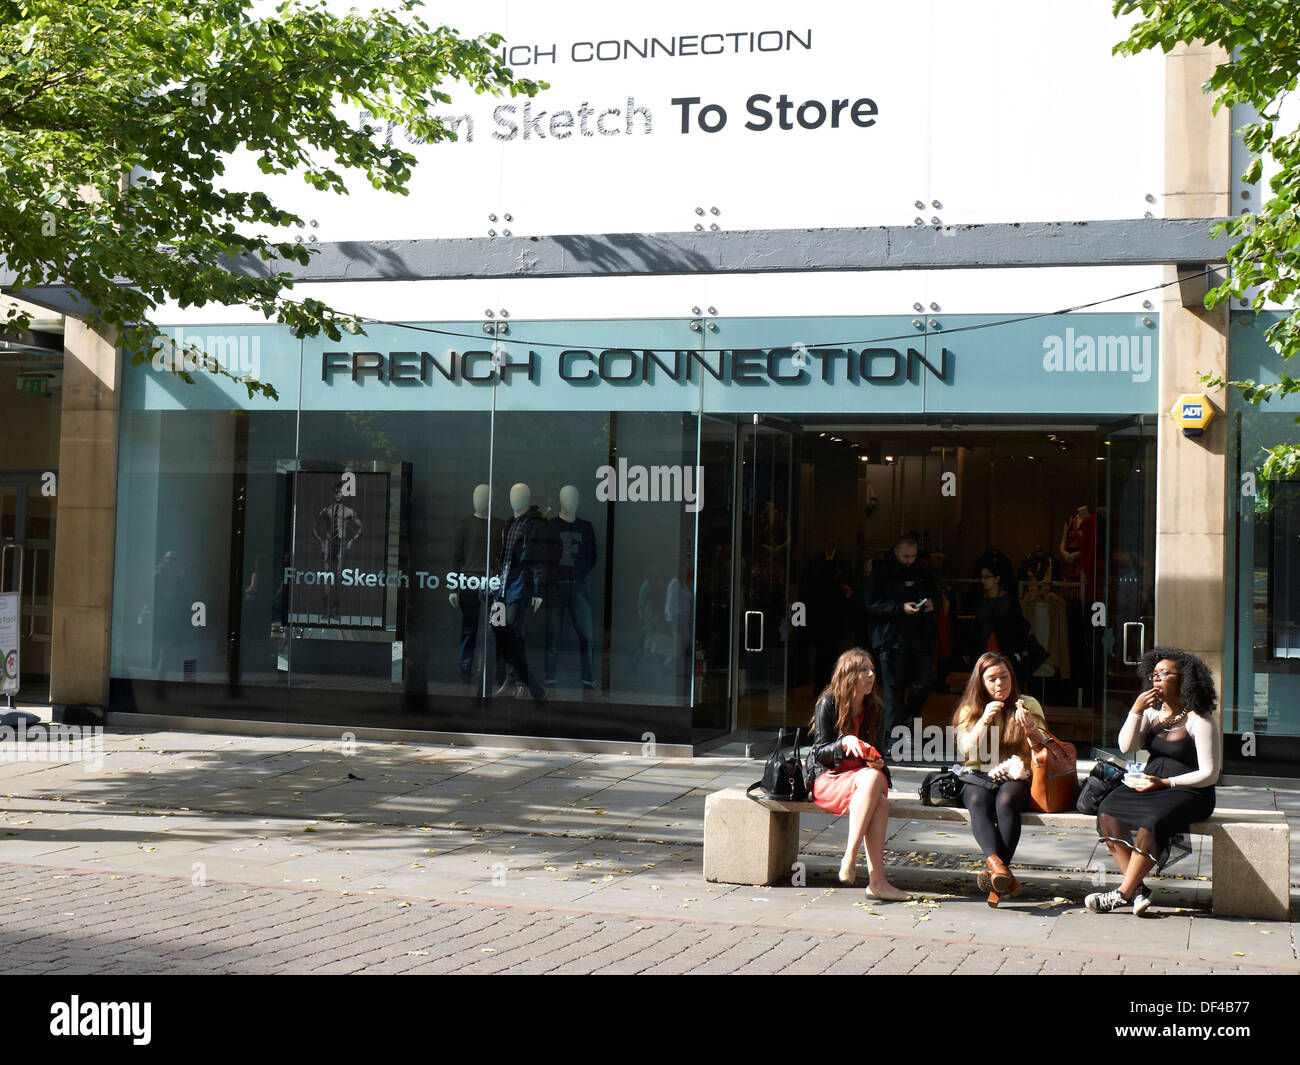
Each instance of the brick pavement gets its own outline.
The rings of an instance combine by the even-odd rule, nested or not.
[[[907,974],[1228,973],[1283,974],[1295,970],[1254,964],[1237,965],[1119,953],[979,944],[925,937],[727,923],[391,895],[210,880],[200,885],[185,877],[92,870],[28,863],[0,863],[0,891],[10,902],[0,914],[0,946],[7,973],[194,974],[243,973],[567,973]]]
[[[1090,868],[1097,842],[1089,831],[1025,833],[1025,895],[994,912],[972,893],[972,839],[944,825],[892,820],[886,859],[895,882],[919,896],[910,904],[880,905],[834,880],[844,827],[826,815],[805,815],[800,845],[808,880],[763,888],[705,883],[701,875],[702,808],[708,792],[753,779],[755,765],[738,759],[683,760],[390,743],[345,747],[328,741],[108,730],[100,768],[49,758],[34,740],[0,763],[0,826],[1,956],[15,972],[650,972],[1022,973],[1299,971],[1295,924],[1219,918],[1208,913],[1208,844],[1182,877],[1157,882],[1157,904],[1144,920],[1086,914],[1079,900],[1099,882]],[[1232,804],[1294,807],[1293,831],[1300,833],[1300,792],[1234,787]]]

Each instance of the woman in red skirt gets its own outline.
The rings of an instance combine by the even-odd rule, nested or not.
[[[813,761],[812,798],[820,808],[837,815],[849,813],[849,828],[846,852],[839,871],[839,881],[849,886],[856,878],[856,854],[865,837],[869,864],[869,895],[886,901],[907,901],[912,897],[890,884],[885,875],[883,858],[889,808],[887,793],[890,778],[880,753],[866,741],[874,732],[881,717],[881,700],[874,687],[875,671],[871,657],[863,649],[855,648],[841,654],[830,682],[819,698],[813,714]]]

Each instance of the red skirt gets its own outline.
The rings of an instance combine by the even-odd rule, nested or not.
[[[837,770],[828,770],[820,774],[814,782],[812,799],[821,808],[836,815],[842,815],[848,811],[852,796],[855,789],[855,781],[858,773],[869,772],[863,760],[858,758],[845,758]]]

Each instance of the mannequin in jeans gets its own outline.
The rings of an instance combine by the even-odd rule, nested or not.
[[[513,517],[505,527],[500,555],[501,587],[498,594],[505,607],[505,624],[497,629],[507,665],[507,677],[495,694],[502,695],[513,685],[516,697],[530,695],[539,705],[546,702],[545,688],[529,671],[526,658],[525,633],[529,607],[534,614],[542,606],[550,556],[550,543],[546,520],[537,506],[531,504],[531,490],[527,484],[520,482],[511,487],[509,496]]]
[[[592,657],[592,615],[587,578],[596,561],[596,538],[592,523],[577,516],[579,493],[574,485],[565,485],[559,492],[560,512],[550,523],[550,537],[556,552],[546,599],[545,685],[551,690],[556,684],[559,647],[566,617],[572,626],[578,640],[579,666],[584,698],[596,693]]]

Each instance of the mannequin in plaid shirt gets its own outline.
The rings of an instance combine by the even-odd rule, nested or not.
[[[500,559],[501,581],[501,598],[505,605],[505,624],[500,630],[503,655],[507,664],[506,680],[495,694],[504,695],[513,687],[517,698],[529,693],[538,704],[546,702],[545,688],[529,670],[526,657],[525,632],[529,609],[535,613],[541,606],[551,563],[551,538],[546,520],[539,508],[531,503],[531,491],[528,485],[518,482],[510,489],[510,504],[514,515],[504,529]]]

